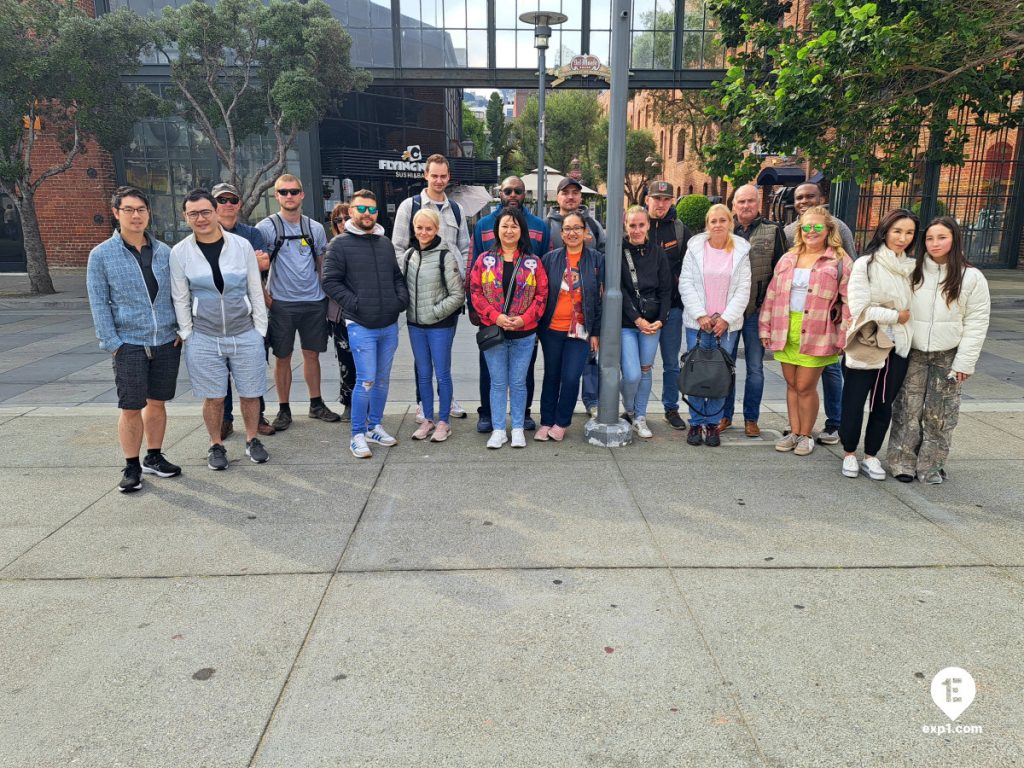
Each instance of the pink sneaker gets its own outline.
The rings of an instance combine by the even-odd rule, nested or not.
[[[421,423],[411,436],[415,440],[424,440],[429,436],[434,427],[434,421],[426,420]]]
[[[550,428],[549,434],[551,439],[555,441],[562,441],[564,437],[566,432],[566,428],[556,425]]]
[[[451,431],[447,422],[443,421],[439,421],[434,430],[431,440],[433,442],[444,442],[449,436]]]
[[[534,441],[549,441],[549,433],[552,427],[541,425],[536,431],[534,437]]]

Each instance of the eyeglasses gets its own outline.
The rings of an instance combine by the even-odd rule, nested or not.
[[[235,205],[239,204],[240,200],[238,197],[225,195],[214,198],[220,204]]]
[[[212,209],[206,209],[204,210],[187,212],[185,215],[188,220],[195,221],[201,218],[204,219],[210,219],[216,212]]]
[[[289,188],[283,188],[276,190],[276,193],[282,196],[297,196],[303,193],[303,189]]]
[[[567,227],[562,227],[562,233],[580,233],[585,230],[585,226],[569,226]]]
[[[379,211],[377,206],[360,205],[356,205],[352,207],[354,207],[357,212],[362,213],[366,213],[375,214]]]
[[[810,224],[801,225],[801,230],[805,233],[810,233],[812,230],[816,232],[822,232],[825,228],[825,224],[817,223],[819,224],[809,225]]]
[[[508,187],[501,190],[505,195],[525,195],[525,188]]]
[[[148,210],[148,206],[133,207],[127,206],[118,208],[116,209],[122,213],[130,216],[136,214],[145,214]]]

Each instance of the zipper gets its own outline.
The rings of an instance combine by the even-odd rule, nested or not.
[[[422,270],[423,256],[422,250],[418,252],[419,258],[416,269],[416,274],[414,283],[415,287],[415,300],[410,303],[413,308],[413,313],[415,318],[414,322],[419,323],[418,311],[419,287],[419,278]]]

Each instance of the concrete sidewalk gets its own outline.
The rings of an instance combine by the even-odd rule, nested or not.
[[[577,422],[565,441],[490,452],[467,418],[443,445],[413,442],[411,362],[403,339],[386,424],[402,441],[362,462],[347,453],[346,428],[299,417],[289,431],[265,439],[272,461],[262,466],[246,461],[238,434],[227,440],[231,469],[214,474],[205,467],[206,430],[186,384],[170,410],[165,452],[186,470],[180,479],[146,478],[143,491],[125,497],[114,489],[120,468],[109,356],[96,351],[87,309],[0,298],[0,326],[0,592],[0,766],[16,768],[339,767],[661,768],[739,766],[1003,767],[1024,765],[1024,518],[1023,308],[1001,307],[955,432],[947,484],[932,486],[842,478],[839,450],[820,447],[804,459],[727,431],[722,449],[694,448],[657,418],[654,440],[613,451],[586,445]],[[977,698],[955,724],[933,703],[930,684],[939,671],[955,665],[974,676]],[[456,354],[456,393],[473,407],[477,363],[470,332],[463,328]],[[784,427],[781,381],[770,363],[762,425],[770,431]]]

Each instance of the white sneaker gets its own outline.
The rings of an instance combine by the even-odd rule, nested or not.
[[[884,481],[886,478],[886,473],[877,457],[870,457],[863,460],[860,464],[860,471],[873,480]]]
[[[633,422],[632,427],[639,437],[646,439],[653,437],[653,433],[649,428],[647,422],[646,417],[642,416],[635,416]]]
[[[501,430],[493,430],[486,444],[487,449],[500,449],[508,440],[506,433],[503,429]]]
[[[526,442],[524,429],[511,429],[511,448],[526,448]]]
[[[450,413],[451,417],[461,419],[467,417],[467,413],[465,410],[457,400],[453,398],[451,402]]]
[[[350,448],[351,453],[357,458],[372,458],[372,453],[367,444],[366,436],[361,433],[351,437]]]
[[[390,435],[383,429],[382,425],[377,425],[370,432],[366,434],[366,438],[367,442],[374,443],[387,447],[396,446],[398,441],[394,437]]]
[[[422,404],[417,402],[417,408],[416,412],[415,421],[418,424],[422,424],[425,420]]]
[[[814,441],[812,437],[808,436],[800,436],[794,449],[793,453],[798,456],[806,456],[811,454],[814,448]]]
[[[846,455],[843,460],[842,473],[845,477],[855,478],[859,476],[859,464],[855,455]]]

